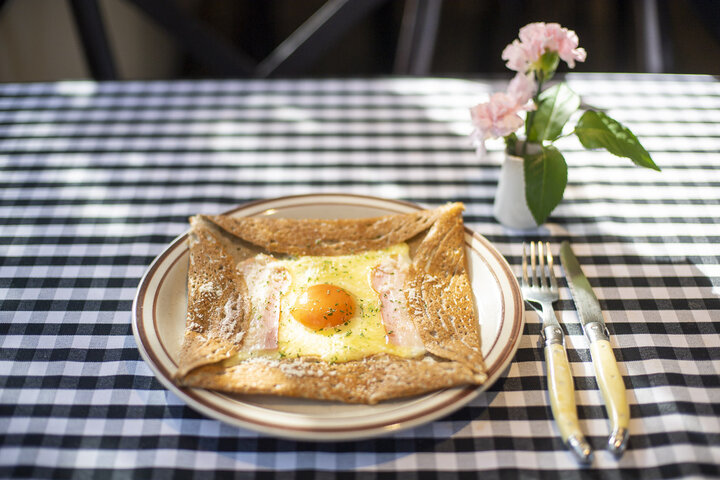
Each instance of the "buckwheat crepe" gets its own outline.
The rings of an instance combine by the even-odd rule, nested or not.
[[[190,219],[191,229],[189,237],[190,259],[188,279],[188,307],[185,333],[175,381],[182,386],[248,394],[267,394],[323,400],[373,404],[384,400],[418,394],[448,387],[483,383],[486,379],[479,329],[473,308],[472,293],[466,267],[462,204],[454,203],[432,210],[362,219],[284,219],[263,217],[195,216]],[[405,358],[387,354],[372,355],[359,360],[331,363],[315,357],[281,358],[239,358],[252,316],[248,288],[242,274],[235,266],[259,253],[274,255],[342,255],[389,247],[402,242],[409,243],[411,263],[404,286],[408,311],[425,347],[426,354],[419,358]]]

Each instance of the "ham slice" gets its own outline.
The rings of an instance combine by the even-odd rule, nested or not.
[[[278,331],[281,306],[280,305],[281,298],[291,283],[290,273],[269,255],[260,254],[255,257],[242,262],[237,266],[238,270],[244,277],[253,307],[253,317],[248,328],[248,333],[242,347],[242,351],[249,352],[271,350],[278,350]]]
[[[410,263],[408,258],[402,257],[395,257],[385,258],[373,269],[371,282],[374,290],[379,294],[381,305],[381,315],[388,342],[396,346],[409,348],[415,355],[421,355],[426,351],[418,331],[408,312],[407,302],[403,288]]]

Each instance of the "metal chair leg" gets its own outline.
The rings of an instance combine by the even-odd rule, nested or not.
[[[69,3],[73,13],[90,72],[95,80],[114,80],[119,79],[113,56],[104,26],[97,0],[70,0]]]

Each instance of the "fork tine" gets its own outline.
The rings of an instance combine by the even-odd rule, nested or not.
[[[549,242],[546,243],[547,257],[547,261],[550,277],[550,285],[552,289],[556,290],[558,287],[557,280],[554,271],[554,263],[553,256],[551,251]]]
[[[538,284],[538,280],[536,268],[535,242],[530,242],[530,252],[531,266],[532,286],[537,288]]]
[[[539,278],[540,280],[539,285],[543,288],[548,288],[548,280],[545,273],[545,265],[543,249],[543,243],[540,241],[538,241],[538,248]]]
[[[522,249],[522,265],[523,285],[525,286],[529,286],[528,274],[527,265],[527,261],[526,242],[523,242]]]

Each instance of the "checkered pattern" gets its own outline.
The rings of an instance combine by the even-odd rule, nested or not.
[[[571,167],[565,200],[539,232],[523,234],[503,229],[491,216],[501,157],[500,144],[490,144],[491,158],[479,161],[469,144],[468,108],[502,86],[483,81],[417,79],[88,83],[84,81],[0,86],[0,477],[54,478],[95,476],[223,478],[234,472],[250,478],[446,479],[521,477],[536,478],[641,478],[720,476],[720,113],[720,82],[709,77],[594,75],[568,75],[569,84],[588,103],[604,109],[636,132],[664,172],[634,169],[628,161],[598,152],[585,152],[574,139],[563,140],[559,145]],[[188,215],[219,212],[251,200],[311,192],[348,192],[408,200],[431,206],[457,200],[467,203],[466,223],[491,240],[513,265],[518,265],[523,240],[571,240],[607,315],[611,338],[628,390],[632,416],[630,448],[619,462],[602,449],[608,434],[607,417],[567,285],[563,281],[558,309],[565,327],[582,427],[597,450],[593,467],[580,470],[561,443],[549,406],[537,316],[529,314],[516,359],[505,376],[468,406],[437,422],[375,440],[333,443],[296,442],[269,438],[203,417],[163,388],[140,358],[130,331],[130,307],[138,281],[153,258],[185,228]]]

